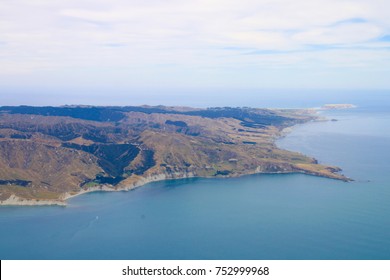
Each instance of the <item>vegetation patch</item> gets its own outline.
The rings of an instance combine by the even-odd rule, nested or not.
[[[222,176],[226,176],[231,174],[232,172],[229,170],[218,170],[215,174],[215,176],[221,175]]]
[[[55,107],[47,106],[43,107],[23,106],[4,106],[0,107],[0,111],[4,111],[10,114],[28,114],[32,115],[53,116],[61,116],[70,117],[78,119],[90,120],[94,121],[105,122],[109,121],[113,122],[122,120],[125,116],[123,113],[116,110],[114,110],[109,107]]]
[[[188,127],[187,123],[183,121],[177,121],[167,120],[165,123],[165,124],[172,125],[180,127]]]
[[[130,144],[95,144],[87,146],[88,145],[80,145],[72,143],[63,143],[62,146],[68,148],[85,151],[86,152],[92,154],[98,158],[98,164],[107,174],[113,178],[115,178],[123,174],[124,168],[128,166],[133,159],[137,156],[139,152],[139,148],[134,145]]]
[[[32,183],[31,181],[21,180],[0,180],[0,186],[3,185],[11,185],[25,187],[31,187],[31,183]]]
[[[14,139],[30,139],[32,136],[29,134],[13,134],[9,136],[11,137],[9,138]]]

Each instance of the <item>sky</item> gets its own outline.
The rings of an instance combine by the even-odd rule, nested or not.
[[[0,96],[20,91],[76,91],[88,94],[96,90],[110,92],[127,92],[149,89],[155,91],[210,89],[383,89],[390,90],[390,1],[386,0],[165,0],[0,0]]]

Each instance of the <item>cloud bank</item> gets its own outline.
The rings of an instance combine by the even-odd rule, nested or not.
[[[187,1],[171,0],[94,0],[2,0],[0,6],[0,85],[11,85],[21,81],[27,85],[38,85],[43,83],[63,85],[71,83],[77,86],[99,85],[138,86],[195,86],[306,87],[356,87],[390,88],[388,77],[390,66],[390,2],[383,0],[291,0],[191,0]]]

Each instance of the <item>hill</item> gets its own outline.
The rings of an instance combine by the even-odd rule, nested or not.
[[[0,204],[41,204],[62,203],[69,197],[86,192],[100,190],[128,190],[151,181],[171,178],[236,176],[258,173],[287,173],[298,172],[347,181],[349,179],[338,173],[340,168],[321,165],[314,159],[301,154],[280,149],[275,146],[274,141],[284,128],[316,119],[310,110],[278,110],[228,107],[203,109],[180,107],[149,106],[105,107],[82,106],[44,107],[20,106],[0,106]]]

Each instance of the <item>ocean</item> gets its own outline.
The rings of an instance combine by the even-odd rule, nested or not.
[[[199,178],[154,182],[132,191],[111,193],[98,192],[86,194],[69,200],[67,207],[51,206],[20,207],[16,206],[0,206],[0,259],[288,259],[390,259],[390,92],[351,92],[347,94],[334,94],[311,97],[307,93],[290,96],[259,97],[252,95],[241,99],[239,106],[248,105],[258,107],[318,107],[325,103],[352,103],[358,105],[356,109],[324,111],[320,113],[335,121],[306,123],[295,127],[292,133],[276,142],[279,147],[300,152],[318,159],[320,163],[338,166],[343,169],[342,173],[355,180],[348,183],[330,179],[300,174],[260,174],[235,178],[203,179]]]

